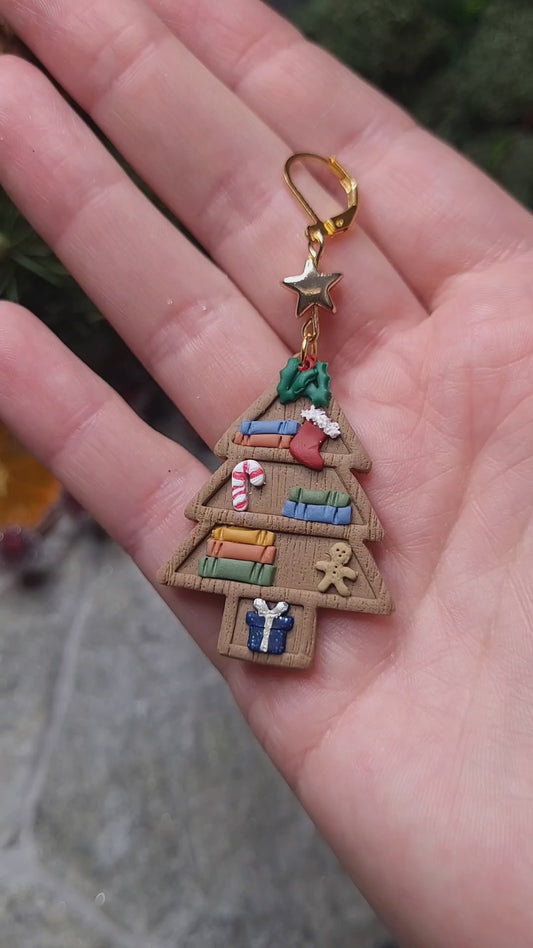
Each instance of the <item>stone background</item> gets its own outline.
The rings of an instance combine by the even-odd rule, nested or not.
[[[44,585],[29,590],[7,575],[0,577],[0,941],[2,948],[310,948],[371,948],[382,943],[384,932],[250,734],[222,682],[150,586],[117,546],[86,528],[71,541],[69,553]]]

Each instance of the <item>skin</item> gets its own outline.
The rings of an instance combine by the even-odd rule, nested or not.
[[[281,277],[300,271],[305,251],[303,216],[280,178],[284,159],[296,149],[335,155],[358,179],[362,197],[357,229],[325,248],[323,268],[346,273],[336,291],[337,315],[322,319],[321,357],[329,360],[334,392],[375,462],[363,484],[386,529],[386,541],[373,549],[398,608],[391,618],[321,613],[316,665],[306,674],[273,673],[217,658],[215,644],[221,606],[214,597],[164,590],[163,595],[225,677],[251,727],[361,889],[405,945],[436,948],[530,944],[532,923],[533,697],[532,579],[533,417],[532,219],[527,212],[465,160],[415,126],[411,119],[254,0],[0,0],[0,12],[211,254],[207,260],[146,201],[45,77],[31,64],[7,56],[0,59],[0,181],[203,437],[211,443],[267,385],[298,345],[298,327]],[[0,304],[0,415],[133,556],[149,580],[190,529],[181,512],[207,474],[183,449],[152,431],[30,314],[6,302]],[[306,184],[308,194],[331,212],[331,199]]]

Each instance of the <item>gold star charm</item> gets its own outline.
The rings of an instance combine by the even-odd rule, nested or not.
[[[298,293],[297,316],[301,316],[312,306],[316,305],[335,313],[335,307],[330,295],[330,290],[341,278],[343,274],[337,273],[325,274],[318,271],[312,258],[308,256],[303,273],[299,275],[285,278],[282,283]]]

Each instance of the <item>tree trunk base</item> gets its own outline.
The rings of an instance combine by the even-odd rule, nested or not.
[[[254,613],[254,598],[231,594],[227,597],[218,642],[219,653],[230,657],[263,665],[296,669],[305,669],[311,665],[315,648],[316,632],[316,607],[311,605],[289,604],[289,609],[286,615],[294,619],[293,628],[287,632],[284,651],[280,653],[257,651],[257,644],[250,648],[250,628],[246,620],[247,613]],[[273,647],[279,647],[279,636],[274,631],[263,639],[270,638]],[[269,597],[269,591],[267,587],[263,597],[269,605],[276,605]],[[268,644],[263,641],[263,648]]]

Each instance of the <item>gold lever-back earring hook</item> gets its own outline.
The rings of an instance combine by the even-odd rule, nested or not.
[[[284,171],[284,177],[287,184],[294,195],[314,222],[307,229],[307,235],[310,242],[317,241],[321,243],[326,236],[333,236],[346,231],[351,226],[357,210],[358,198],[357,184],[351,176],[339,163],[333,156],[328,158],[312,153],[297,153],[289,157],[285,164]],[[319,217],[294,183],[290,173],[292,165],[298,161],[304,162],[308,160],[318,161],[326,165],[339,181],[348,197],[348,206],[346,210],[323,221]]]

